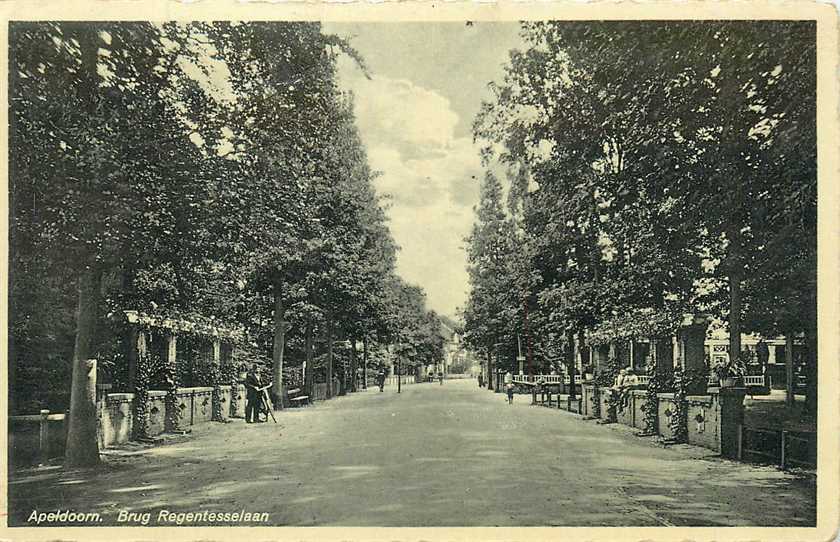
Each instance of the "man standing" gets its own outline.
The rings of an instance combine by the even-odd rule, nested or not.
[[[256,363],[252,363],[245,379],[246,393],[246,423],[260,423],[259,414],[262,397],[260,389],[262,385],[260,377],[258,372]]]
[[[509,404],[512,404],[514,388],[513,383],[513,376],[511,372],[507,371],[504,377],[504,382]]]

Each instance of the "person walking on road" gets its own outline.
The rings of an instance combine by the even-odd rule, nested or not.
[[[443,383],[444,376],[442,371],[440,371],[438,372],[438,376],[440,384],[441,386]]]
[[[381,392],[385,391],[384,390],[385,376],[384,368],[383,370],[381,367],[377,375],[377,383]]]
[[[513,376],[511,372],[507,371],[504,377],[504,381],[508,400],[508,404],[512,404],[514,391]]]

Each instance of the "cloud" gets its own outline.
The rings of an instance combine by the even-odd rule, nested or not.
[[[447,98],[408,80],[379,76],[369,81],[351,67],[340,65],[340,77],[343,87],[354,92],[356,117],[361,136],[367,147],[371,168],[383,173],[374,183],[379,194],[392,196],[389,214],[391,231],[400,248],[397,263],[398,273],[408,281],[419,284],[426,291],[429,308],[454,316],[456,307],[464,305],[467,288],[466,255],[463,249],[463,238],[469,233],[473,219],[472,207],[477,204],[482,170],[477,146],[468,137],[456,137],[456,127],[460,120]]]
[[[420,157],[427,153],[439,153],[450,148],[453,143],[453,136],[459,117],[452,109],[448,99],[435,92],[418,86],[407,80],[378,76],[371,80],[356,77],[351,88],[356,97],[356,113],[360,130],[371,138],[369,144],[376,145],[385,143],[397,149],[407,157]]]

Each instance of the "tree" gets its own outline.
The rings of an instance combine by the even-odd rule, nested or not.
[[[203,200],[202,179],[186,169],[188,163],[200,163],[198,152],[178,114],[177,99],[179,91],[173,83],[182,75],[175,61],[177,55],[162,44],[165,28],[139,23],[22,23],[14,25],[10,38],[12,70],[11,147],[11,178],[13,250],[18,259],[43,258],[50,270],[71,276],[78,286],[73,353],[74,365],[97,355],[102,348],[103,290],[107,293],[120,274],[133,281],[141,255],[162,246],[166,261],[158,260],[158,266],[192,268],[206,240],[200,221],[184,227],[195,216],[204,216],[194,208]],[[68,447],[68,461],[74,464],[95,462],[93,450],[81,454]],[[157,239],[157,247],[148,247],[148,239]]]
[[[624,312],[651,308],[663,313],[700,304],[729,320],[732,352],[739,352],[743,313],[742,283],[750,284],[750,315],[779,299],[814,299],[813,274],[811,242],[801,252],[786,243],[797,235],[814,240],[814,214],[813,27],[810,23],[670,22],[550,22],[523,24],[526,51],[512,51],[503,84],[493,86],[496,99],[483,105],[474,127],[475,136],[494,145],[499,161],[512,168],[527,164],[528,177],[538,188],[525,192],[520,175],[512,180],[511,193],[520,197],[533,272],[532,292],[540,296],[542,312],[534,320],[548,326],[540,336],[549,337],[577,331],[617,317]],[[767,264],[765,250],[776,246],[802,264],[783,270]],[[767,32],[780,35],[780,47],[768,47]],[[763,272],[777,275],[772,283],[762,279]],[[800,311],[791,303],[785,312],[792,316]],[[762,327],[756,319],[746,321],[749,328]],[[813,309],[803,321],[815,321]],[[805,287],[778,288],[781,283]]]
[[[492,173],[488,172],[482,184],[479,204],[476,210],[476,220],[471,235],[467,238],[468,254],[468,268],[471,290],[464,313],[465,327],[465,339],[470,346],[486,358],[488,386],[492,388],[493,354],[509,357],[514,351],[518,331],[515,316],[518,312],[520,295],[510,273],[515,256],[512,243],[514,239],[513,223],[506,216],[502,202],[502,185]]]

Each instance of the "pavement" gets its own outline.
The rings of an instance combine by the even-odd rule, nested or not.
[[[395,386],[364,391],[306,407],[277,413],[278,423],[246,424],[240,419],[228,424],[211,423],[195,426],[191,435],[154,447],[136,445],[107,450],[101,468],[68,472],[57,466],[11,473],[9,488],[10,525],[27,525],[33,511],[69,510],[98,513],[97,525],[136,525],[138,520],[118,521],[129,512],[151,512],[153,526],[161,509],[177,512],[267,512],[265,525],[327,526],[815,526],[816,477],[720,459],[711,451],[685,445],[663,447],[651,438],[637,438],[631,429],[616,425],[599,425],[572,413],[530,405],[530,396],[518,395],[510,406],[503,395],[478,388],[474,379],[404,386],[398,395]],[[200,519],[193,525],[225,525]]]

